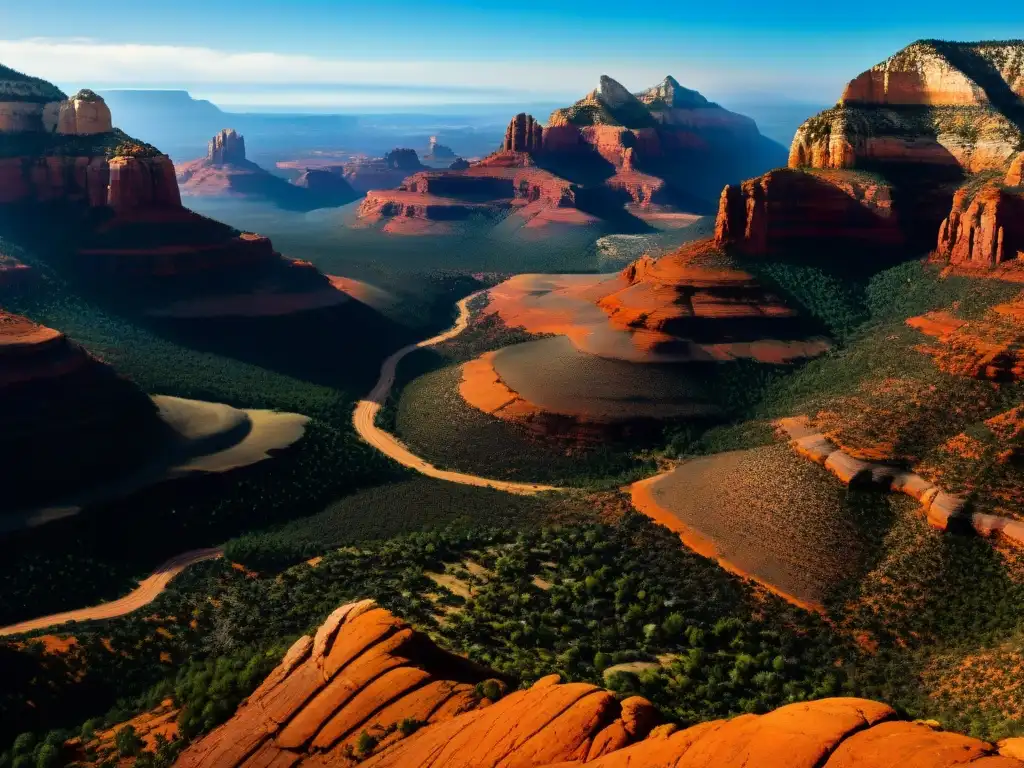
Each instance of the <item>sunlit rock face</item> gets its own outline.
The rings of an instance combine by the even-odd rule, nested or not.
[[[823,168],[853,168],[871,165],[908,163],[958,167],[970,172],[1002,168],[1020,148],[1023,108],[1019,100],[1024,91],[1024,43],[951,43],[939,41],[918,41],[850,81],[836,106],[806,121],[797,132],[790,149],[789,165]]]
[[[313,635],[299,638],[278,666],[229,721],[189,747],[175,763],[180,768],[255,766],[367,766],[371,768],[500,768],[640,767],[717,768],[880,768],[893,765],[950,768],[967,763],[1001,768],[1021,768],[1024,764],[1012,756],[1017,745],[1007,744],[1004,756],[997,756],[994,745],[916,723],[902,722],[888,705],[857,698],[833,698],[789,705],[769,713],[708,722],[684,729],[664,722],[651,703],[637,695],[620,700],[605,689],[586,683],[561,683],[557,674],[542,678],[529,687],[509,693],[506,680],[487,680],[488,671],[450,654],[370,600],[340,606]],[[365,732],[380,736],[375,740],[360,738]]]

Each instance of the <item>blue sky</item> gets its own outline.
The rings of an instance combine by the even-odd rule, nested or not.
[[[701,3],[552,0],[446,0],[439,2],[316,0],[177,0],[148,4],[133,0],[4,0],[0,6],[0,61],[67,86],[184,88],[221,103],[323,107],[336,102],[401,103],[489,100],[562,99],[582,95],[606,72],[636,90],[670,74],[713,99],[753,93],[814,102],[834,101],[846,80],[917,38],[977,39],[1024,36],[1024,3],[996,0],[980,6],[939,0],[865,4],[737,0]]]

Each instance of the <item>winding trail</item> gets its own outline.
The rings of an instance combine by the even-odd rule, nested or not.
[[[28,632],[73,621],[78,622],[114,618],[130,613],[150,603],[158,597],[174,577],[188,567],[196,563],[221,557],[224,550],[219,547],[211,548],[192,550],[173,557],[162,564],[134,590],[122,598],[94,606],[37,618],[0,628],[0,636],[4,636]]]
[[[375,421],[394,384],[398,362],[416,350],[432,346],[456,337],[468,326],[470,312],[467,304],[482,292],[477,292],[462,299],[457,304],[458,316],[454,325],[449,329],[433,337],[401,348],[383,362],[378,382],[368,395],[357,404],[353,416],[354,428],[363,440],[379,451],[405,466],[427,476],[453,483],[491,488],[521,495],[530,495],[542,492],[565,490],[555,486],[499,480],[463,473],[439,469],[410,451],[393,435],[376,426]]]
[[[357,432],[368,444],[401,464],[427,476],[459,484],[486,487],[522,495],[564,490],[554,486],[506,481],[439,469],[412,453],[394,436],[374,425],[376,418],[393,387],[398,363],[407,355],[419,349],[435,345],[455,337],[467,328],[470,314],[468,303],[482,292],[476,292],[457,302],[458,316],[452,328],[433,337],[401,348],[383,362],[378,382],[366,398],[359,401],[353,415],[353,424]],[[193,564],[223,556],[223,549],[218,547],[188,551],[176,556],[162,564],[133,591],[120,599],[85,608],[35,618],[0,628],[0,637],[23,633],[71,622],[107,619],[125,615],[150,603],[160,595],[174,576]]]

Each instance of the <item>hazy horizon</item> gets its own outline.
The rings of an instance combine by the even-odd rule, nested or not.
[[[1024,6],[1007,4],[986,21],[971,9],[916,0],[887,8],[884,29],[875,16],[851,16],[846,10],[790,0],[766,5],[742,0],[729,6],[691,7],[660,3],[623,9],[618,3],[569,0],[556,5],[524,0],[513,7],[490,0],[450,0],[425,5],[401,0],[382,6],[311,0],[297,0],[285,11],[267,0],[224,0],[216,4],[183,0],[171,8],[141,7],[129,0],[101,0],[103,29],[95,25],[97,7],[72,0],[51,0],[45,18],[39,14],[36,0],[9,0],[0,11],[0,62],[63,85],[108,89],[181,89],[234,110],[295,112],[537,102],[566,104],[594,88],[605,73],[635,91],[653,85],[669,74],[717,102],[742,101],[749,92],[806,103],[831,103],[848,79],[919,38],[970,39],[1001,38],[1014,23],[1024,22]]]

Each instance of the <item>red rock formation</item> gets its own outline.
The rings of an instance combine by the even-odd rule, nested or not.
[[[181,206],[181,197],[174,175],[173,165],[167,156],[152,158],[116,157],[109,161],[109,185],[107,199],[107,205],[118,211],[149,208],[177,208]]]
[[[114,207],[120,209],[151,206],[180,205],[180,197],[175,179],[173,166],[166,156],[161,155],[154,157],[84,157],[60,156],[0,158],[0,204],[63,202],[77,203],[92,207]]]
[[[177,168],[177,180],[185,196],[228,196],[266,200],[286,209],[308,211],[316,208],[338,206],[352,201],[358,196],[341,174],[324,169],[306,169],[293,185],[245,158],[244,139],[233,130],[224,130],[211,139],[207,157],[181,164]]]
[[[995,756],[995,747],[985,742],[898,720],[890,706],[868,700],[835,698],[789,705],[770,713],[709,722],[685,729],[661,722],[652,704],[637,696],[620,701],[603,689],[584,683],[563,684],[553,675],[493,702],[478,699],[471,684],[487,674],[448,654],[368,600],[338,608],[312,638],[304,636],[230,721],[188,748],[175,764],[180,768],[235,768],[239,766],[365,766],[369,768],[567,768],[584,765],[608,768],[673,766],[677,768],[883,768],[896,765],[912,768],[953,768],[968,762],[983,768],[1022,768],[1023,762],[1008,756]],[[380,739],[368,751],[356,752],[361,732]],[[397,727],[406,718],[425,724],[410,734]]]
[[[521,112],[511,120],[499,150],[467,170],[484,174],[483,169],[540,167],[548,172],[547,178],[527,181],[528,190],[518,187],[512,201],[531,200],[533,206],[520,206],[518,210],[532,227],[552,222],[590,225],[604,220],[614,227],[642,228],[642,221],[657,222],[659,216],[710,209],[710,198],[721,190],[721,182],[762,170],[783,157],[760,135],[752,121],[715,105],[669,78],[636,98],[613,79],[603,76],[599,88],[569,108],[554,111],[545,129],[531,116]],[[366,206],[366,216],[379,218],[382,207],[377,203]],[[376,188],[372,195],[379,199],[384,193]],[[557,186],[563,191],[556,195],[549,192]]]
[[[952,43],[920,40],[853,79],[846,87],[838,105],[806,121],[796,133],[790,151],[789,167],[852,168],[865,164],[913,164],[973,172],[1003,168],[1021,141],[1018,99],[1024,88],[1019,74],[1024,48],[1018,43]]]
[[[491,300],[484,313],[498,315],[508,327],[522,327],[531,333],[565,335],[584,353],[636,362],[704,362],[752,359],[779,364],[822,354],[829,346],[825,339],[807,335],[796,313],[767,291],[747,272],[724,265],[725,257],[707,240],[687,245],[659,259],[641,258],[617,275],[562,276],[524,275],[512,278],[490,293]]]
[[[955,265],[984,269],[992,269],[1007,261],[1024,259],[1024,194],[990,185],[976,192],[972,197],[968,188],[961,189],[954,195],[952,210],[939,229],[937,253]]]
[[[543,145],[543,126],[531,116],[521,112],[513,118],[507,128],[501,151],[508,152],[520,152],[529,153],[542,151]]]
[[[905,241],[893,215],[891,191],[888,186],[852,173],[836,172],[809,172],[780,169],[723,190],[716,219],[715,242],[721,247],[733,247],[748,255],[762,255],[780,253],[827,243],[842,247],[894,248]]]
[[[1006,186],[1017,187],[1024,186],[1024,152],[1021,152],[1012,160],[1005,178],[1004,182]]]
[[[208,152],[207,159],[210,164],[240,164],[246,160],[246,155],[244,137],[240,135],[233,129],[223,129],[211,139],[208,145]]]

